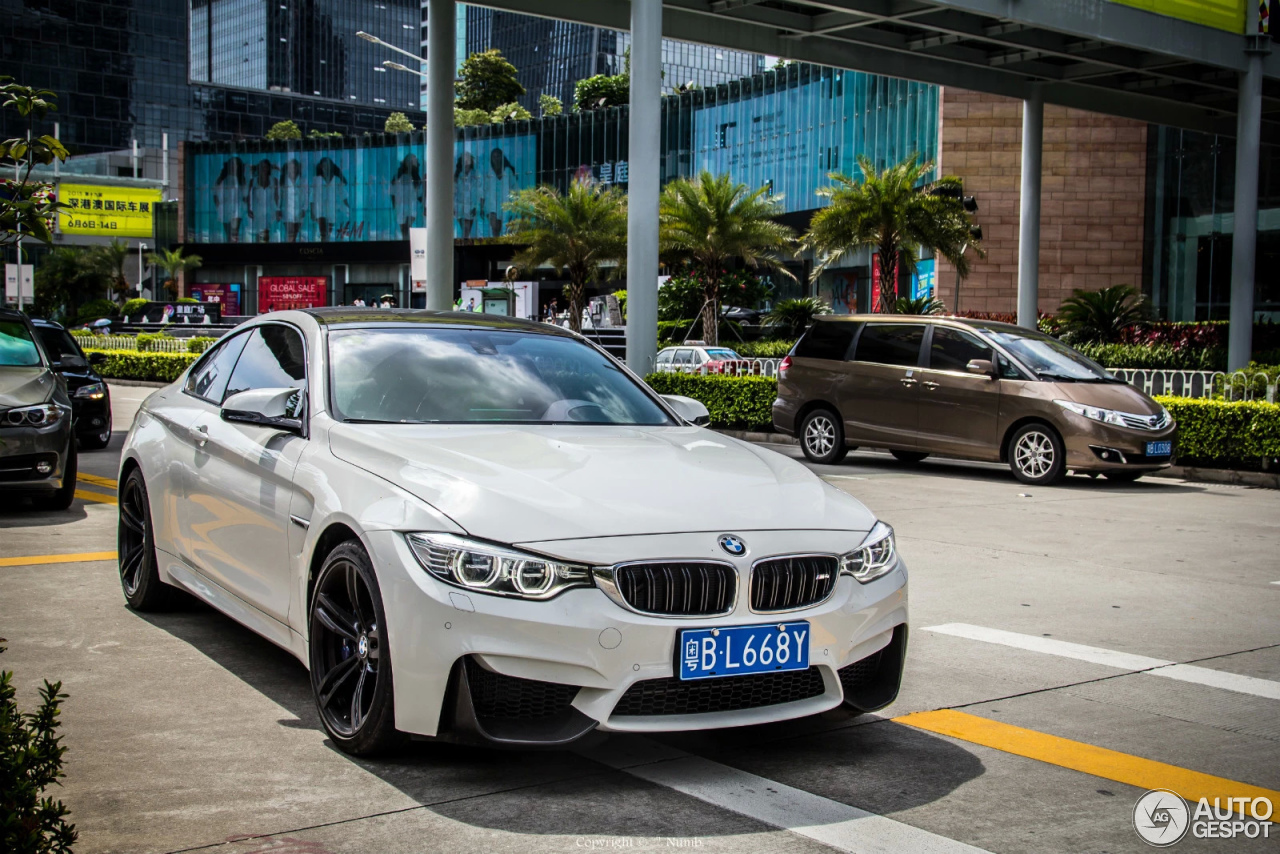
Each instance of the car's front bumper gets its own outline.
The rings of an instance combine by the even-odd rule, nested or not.
[[[782,615],[753,613],[748,606],[749,563],[764,556],[796,553],[797,540],[807,541],[807,551],[833,553],[856,547],[859,535],[846,532],[751,532],[752,555],[738,561],[739,593],[735,610],[727,616],[679,618],[647,616],[626,610],[597,588],[572,589],[544,603],[468,592],[436,580],[419,567],[400,533],[380,532],[367,535],[386,610],[394,679],[397,729],[412,733],[437,736],[454,729],[509,743],[562,743],[590,730],[645,732],[717,728],[791,719],[828,710],[845,701],[866,711],[884,706],[896,696],[907,623],[907,578],[904,564],[865,586],[844,575],[826,602]],[[765,624],[806,619],[810,626],[808,689],[804,697],[790,702],[784,690],[766,705],[703,713],[617,714],[614,709],[635,683],[659,680],[643,690],[679,692],[686,683],[674,682],[677,633],[680,629]],[[573,713],[560,729],[547,720],[529,720],[524,728],[517,715],[476,728],[462,692],[481,674],[475,668],[515,679],[497,690],[528,688],[518,680],[577,687],[571,702]],[[594,544],[597,565],[618,562],[611,550],[633,559],[706,558],[706,544],[716,539],[704,533],[604,539]],[[558,554],[579,559],[579,544],[567,544]],[[727,687],[742,676],[706,681]]]
[[[44,494],[62,488],[72,421],[65,415],[52,425],[43,427],[28,426],[0,428],[0,492]],[[47,473],[39,471],[41,464],[50,466]]]
[[[1177,425],[1172,421],[1167,427],[1156,431],[1140,430],[1106,424],[1067,412],[1062,433],[1066,449],[1066,467],[1077,472],[1140,471],[1153,471],[1169,467],[1177,450]],[[1172,454],[1149,457],[1146,453],[1147,442],[1171,442]]]

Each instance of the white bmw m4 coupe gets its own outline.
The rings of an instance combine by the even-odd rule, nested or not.
[[[610,356],[575,333],[553,326],[468,313],[331,308],[266,314],[226,335],[177,381],[146,399],[127,437],[119,477],[119,562],[127,605],[139,611],[162,608],[179,587],[296,655],[308,668],[320,719],[337,747],[358,756],[384,751],[411,735],[523,747],[566,744],[592,731],[649,732],[729,727],[802,717],[844,704],[862,712],[882,708],[897,696],[907,641],[907,575],[890,529],[857,501],[784,456],[704,429],[706,409],[688,398],[660,397]]]

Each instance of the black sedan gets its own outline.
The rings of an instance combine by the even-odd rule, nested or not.
[[[65,379],[73,410],[75,431],[81,447],[87,449],[101,449],[107,446],[113,430],[109,389],[105,381],[93,367],[105,358],[98,352],[87,357],[74,338],[62,325],[49,320],[33,319],[32,323],[55,371]]]

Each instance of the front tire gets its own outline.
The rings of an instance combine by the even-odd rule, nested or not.
[[[849,450],[845,443],[842,423],[837,415],[829,409],[822,408],[810,412],[802,421],[800,432],[801,445],[807,459],[813,463],[824,464],[837,464],[845,458]]]
[[[399,744],[405,737],[394,728],[394,690],[385,615],[378,582],[368,555],[357,541],[346,541],[327,555],[315,583],[309,618],[310,636],[309,651],[311,679],[318,712],[325,730],[338,748],[354,756],[373,756]]]
[[[167,610],[174,604],[178,590],[164,583],[159,577],[154,540],[154,535],[147,491],[142,471],[136,468],[129,473],[119,491],[118,556],[122,588],[128,605],[133,611],[148,612]]]
[[[1024,425],[1016,431],[1010,439],[1008,457],[1010,467],[1017,480],[1030,485],[1049,485],[1060,481],[1065,474],[1065,449],[1061,439],[1053,428],[1038,422]]]

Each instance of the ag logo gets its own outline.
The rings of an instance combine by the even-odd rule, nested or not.
[[[1180,796],[1169,790],[1158,789],[1149,791],[1139,799],[1134,808],[1133,819],[1134,826],[1141,839],[1151,845],[1157,847],[1168,847],[1180,841],[1187,832],[1190,818],[1187,806]]]
[[[747,550],[747,546],[743,540],[735,535],[723,534],[718,538],[718,543],[722,550],[728,554],[735,557],[740,557],[746,554]]]

